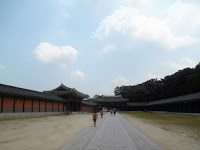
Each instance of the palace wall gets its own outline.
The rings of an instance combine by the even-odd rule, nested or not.
[[[42,100],[32,99],[27,99],[17,98],[5,96],[4,97],[0,96],[0,113],[15,113],[38,112],[66,112],[67,110],[67,108],[63,103],[59,102],[51,102]]]
[[[89,112],[90,112],[94,111],[94,107],[92,106],[87,106],[83,105],[80,107],[80,111]]]

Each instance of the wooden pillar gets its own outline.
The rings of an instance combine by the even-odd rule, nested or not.
[[[31,99],[32,103],[32,107],[31,110],[32,108],[31,112],[33,112],[33,99]]]
[[[72,102],[72,111],[74,111],[74,102]]]
[[[180,105],[181,104],[177,103],[177,109],[178,107],[177,112],[181,111],[180,110]]]
[[[175,103],[174,106],[174,112],[177,112],[177,107]]]
[[[180,112],[180,105],[181,104],[177,103],[177,112]]]
[[[173,104],[173,112],[176,112],[176,104]]]
[[[52,103],[52,113],[53,111],[53,101]]]
[[[58,113],[59,111],[59,105],[60,103],[58,101]]]
[[[185,107],[185,103],[183,103],[183,110],[184,114],[186,111]]]
[[[189,108],[189,114],[191,111],[191,104],[190,103],[188,104]]]
[[[177,112],[177,104],[176,103],[174,104],[175,110],[173,111]]]
[[[173,112],[173,104],[171,104],[171,112]]]
[[[1,102],[1,113],[3,113],[3,107],[4,95],[2,95]]]
[[[23,113],[25,111],[24,107],[25,103],[25,97],[23,100]]]
[[[184,103],[181,103],[181,111],[183,114],[184,110]]]
[[[14,100],[13,109],[13,113],[15,113],[15,104],[16,98],[14,96]]]
[[[47,101],[45,101],[45,113],[46,111],[46,107]]]
[[[39,101],[39,113],[40,111],[40,99]]]
[[[187,113],[187,103],[184,103],[184,112]]]
[[[180,112],[183,112],[182,105],[182,103],[180,103]]]

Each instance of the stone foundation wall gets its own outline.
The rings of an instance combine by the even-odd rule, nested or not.
[[[26,118],[39,117],[51,116],[56,115],[67,115],[70,113],[66,112],[31,112],[29,113],[0,113],[0,120],[16,119]]]

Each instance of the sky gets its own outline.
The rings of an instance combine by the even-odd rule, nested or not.
[[[71,88],[75,88],[79,91],[89,95],[91,98],[95,95],[114,95],[114,89],[116,86],[129,85],[135,85],[154,78],[160,79],[177,71],[188,67],[193,68],[200,62],[200,0],[171,0],[169,1],[157,0],[57,0],[0,0],[0,83],[23,88],[39,91],[51,90],[57,87],[62,83]]]

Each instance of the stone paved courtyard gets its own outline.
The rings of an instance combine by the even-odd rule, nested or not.
[[[97,126],[95,127],[92,125],[86,129],[82,132],[69,143],[64,146],[61,150],[160,150],[161,148],[131,124],[120,115],[118,113],[116,116],[108,114],[105,114],[102,120],[100,117],[97,122]]]

